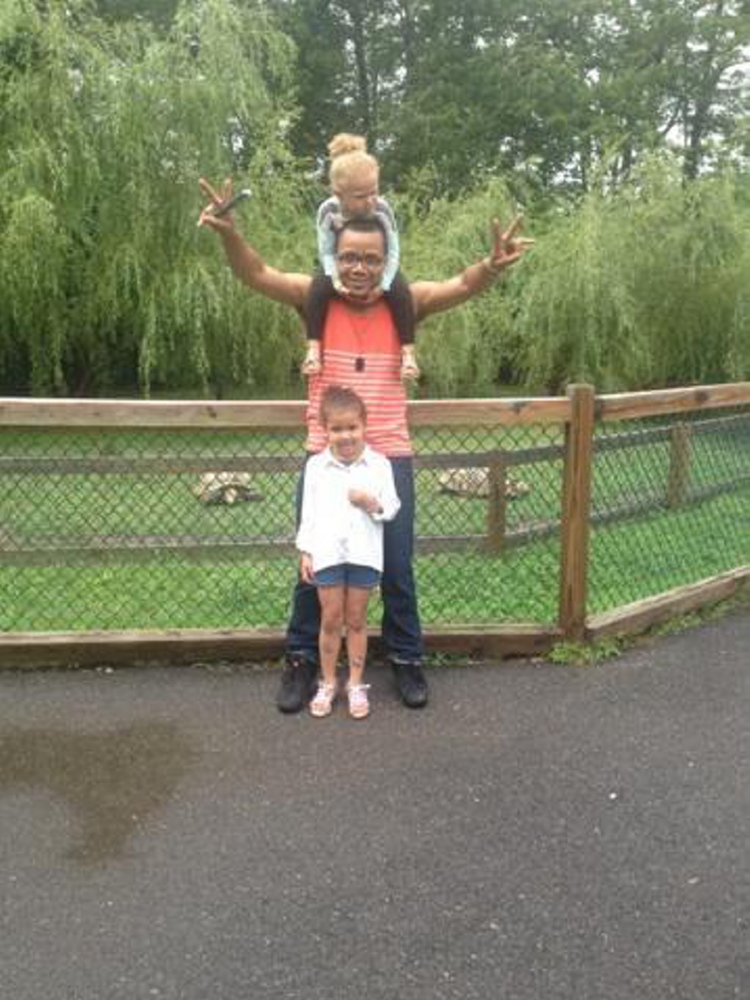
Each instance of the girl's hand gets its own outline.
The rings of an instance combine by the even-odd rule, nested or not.
[[[350,489],[348,495],[349,501],[355,506],[363,510],[369,514],[382,513],[382,506],[376,497],[363,491],[355,489]]]
[[[216,191],[209,182],[201,178],[199,182],[202,193],[209,199],[209,204],[204,207],[199,217],[197,225],[210,227],[221,234],[234,232],[234,225],[231,212],[219,218],[215,217],[214,212],[229,200],[233,193],[233,185],[231,179],[224,180],[220,192]]]
[[[300,559],[300,577],[302,581],[309,584],[313,584],[314,580],[312,562],[312,557],[307,553],[302,553]]]

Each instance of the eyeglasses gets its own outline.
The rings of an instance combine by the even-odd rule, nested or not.
[[[360,265],[364,266],[367,270],[375,270],[381,267],[384,262],[382,257],[375,253],[359,253],[351,251],[345,251],[337,255],[337,260],[340,265],[344,267],[354,267]]]

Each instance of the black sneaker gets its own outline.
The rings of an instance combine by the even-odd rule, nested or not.
[[[280,711],[287,713],[299,712],[306,706],[314,694],[318,669],[317,664],[300,654],[288,654],[277,698],[277,705]]]
[[[411,708],[422,708],[428,703],[428,686],[420,660],[409,660],[396,657],[391,657],[391,663],[399,692],[404,703]]]

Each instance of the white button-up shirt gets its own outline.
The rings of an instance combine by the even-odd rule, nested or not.
[[[366,446],[361,456],[349,465],[338,461],[328,448],[308,460],[305,471],[301,522],[296,541],[297,548],[311,556],[313,572],[346,562],[370,567],[381,572],[383,567],[383,522],[394,519],[401,505],[396,492],[391,464],[385,456]],[[371,515],[350,502],[348,495],[350,489],[362,490],[375,497],[383,510]]]

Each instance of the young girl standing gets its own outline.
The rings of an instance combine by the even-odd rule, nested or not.
[[[414,352],[414,332],[415,320],[411,292],[399,269],[400,253],[398,231],[394,214],[388,202],[379,196],[379,167],[376,159],[367,152],[365,138],[341,132],[329,142],[331,196],[319,206],[316,219],[318,253],[323,273],[314,278],[305,307],[308,347],[302,370],[305,375],[319,374],[321,368],[320,345],[328,304],[335,292],[340,290],[335,249],[337,229],[344,220],[376,216],[381,223],[386,234],[387,248],[386,264],[380,284],[384,297],[390,308],[402,347],[401,377],[406,380],[418,379],[419,371]]]
[[[383,566],[383,522],[395,518],[400,506],[389,459],[365,445],[366,413],[364,401],[351,389],[330,385],[323,394],[319,415],[328,441],[325,450],[309,459],[305,470],[301,520],[296,542],[300,555],[300,573],[303,580],[317,586],[321,609],[321,627],[319,637],[321,677],[309,710],[315,718],[330,715],[337,694],[336,671],[342,639],[342,629],[345,625],[349,676],[346,688],[350,715],[361,720],[369,714],[368,686],[363,683],[367,649],[367,606],[371,590],[378,586]]]

